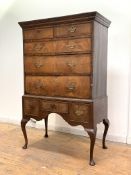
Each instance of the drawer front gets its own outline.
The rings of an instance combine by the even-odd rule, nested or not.
[[[39,53],[45,54],[54,53],[55,51],[54,43],[55,42],[51,41],[46,42],[48,41],[44,42],[34,42],[24,43],[24,50],[25,54],[41,54]]]
[[[56,49],[55,49],[57,53],[60,53],[63,52],[61,53],[68,52],[66,53],[71,52],[90,52],[91,50],[91,38],[84,38],[80,39],[76,39],[60,40],[56,41]]]
[[[43,28],[39,29],[34,29],[26,30],[23,32],[24,38],[25,39],[38,39],[49,38],[53,38],[53,28]]]
[[[62,25],[54,27],[54,36],[57,37],[62,37],[75,36],[84,35],[88,35],[92,34],[92,23],[84,23],[86,24],[82,23],[84,24],[74,24]]]
[[[25,71],[27,74],[29,73],[52,74],[68,74],[72,73],[81,74],[90,74],[91,72],[91,55],[87,54],[82,54],[84,55],[80,55],[58,56],[26,56],[25,59]]]
[[[46,112],[50,111],[48,112],[62,113],[68,113],[68,104],[66,103],[60,102],[46,101],[42,100],[41,103],[41,112],[45,113],[43,112],[48,111]]]
[[[91,96],[91,77],[89,76],[26,76],[25,80],[25,84],[26,94],[42,95],[51,96],[69,97],[84,98],[90,98]]]
[[[39,101],[37,99],[29,98],[24,98],[23,100],[24,114],[24,115],[35,116],[39,116]]]
[[[25,54],[50,54],[61,53],[84,52],[91,52],[91,38],[83,38],[81,39],[72,39],[64,40],[52,41],[38,42],[24,43],[24,46]]]
[[[81,104],[70,104],[70,108],[69,111],[70,109],[69,119],[70,121],[75,122],[88,123],[90,122],[91,110],[91,104],[86,104],[88,105],[83,104],[85,105]]]

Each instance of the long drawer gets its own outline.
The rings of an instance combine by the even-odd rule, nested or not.
[[[25,42],[24,45],[24,50],[25,54],[47,54],[64,53],[73,53],[78,52],[76,53],[87,52],[91,52],[91,38],[78,38],[76,39],[70,39],[58,40],[54,41],[52,40],[48,41],[34,42]]]
[[[37,74],[73,74],[71,73],[78,74],[91,74],[91,55],[87,54],[83,54],[81,55],[69,55],[63,56],[65,55],[55,56],[25,56],[25,63],[24,61],[25,66],[25,70],[26,74],[34,73]]]
[[[89,76],[26,76],[25,79],[25,90],[26,94],[49,96],[70,97],[81,98],[90,98],[91,96],[91,77]]]

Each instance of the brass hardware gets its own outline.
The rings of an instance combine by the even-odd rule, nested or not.
[[[69,66],[71,68],[75,67],[77,65],[74,63],[66,63],[68,67]]]
[[[66,46],[70,49],[74,49],[75,47],[75,45],[71,44],[70,44]]]
[[[36,51],[41,51],[43,49],[44,45],[45,44],[37,43],[35,44],[34,45],[33,50]]]
[[[76,88],[75,83],[71,83],[71,84],[67,86],[68,91],[70,91],[70,92],[75,90]]]
[[[75,113],[78,117],[79,116],[83,115],[84,112],[80,110],[76,110]]]
[[[72,25],[69,29],[69,32],[74,33],[76,30],[76,26]]]
[[[37,62],[33,64],[36,66],[34,67],[39,68],[43,66],[44,65],[40,62]]]

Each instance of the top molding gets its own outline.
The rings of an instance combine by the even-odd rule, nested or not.
[[[35,27],[40,27],[42,25],[48,26],[51,25],[57,25],[68,22],[75,22],[84,20],[85,21],[92,21],[92,20],[96,21],[105,26],[108,27],[110,26],[111,21],[109,20],[99,13],[95,11],[94,12],[84,13],[77,14],[65,16],[51,18],[35,20],[22,22],[19,22],[19,24],[23,29]]]

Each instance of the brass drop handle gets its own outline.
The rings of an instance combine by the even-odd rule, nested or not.
[[[74,63],[67,63],[69,62],[66,63],[68,67],[72,68],[76,66],[76,64]]]
[[[73,91],[75,88],[76,87],[68,87],[68,90]]]
[[[34,44],[34,45],[32,49],[34,51],[38,51],[39,52],[44,48],[44,44],[42,43],[43,44],[39,43],[38,43]]]
[[[68,32],[74,33],[76,30],[76,26],[72,25],[68,30],[70,31]]]
[[[75,113],[78,117],[79,116],[83,115],[84,112],[80,110],[76,110]]]
[[[77,88],[76,87],[74,83],[71,84],[67,86],[68,91],[72,92],[73,91]]]
[[[69,49],[74,49],[75,47],[76,46],[72,44],[68,44],[67,47]]]
[[[44,65],[40,62],[36,62],[35,64],[34,62],[34,66],[37,68],[39,68],[43,66]]]

